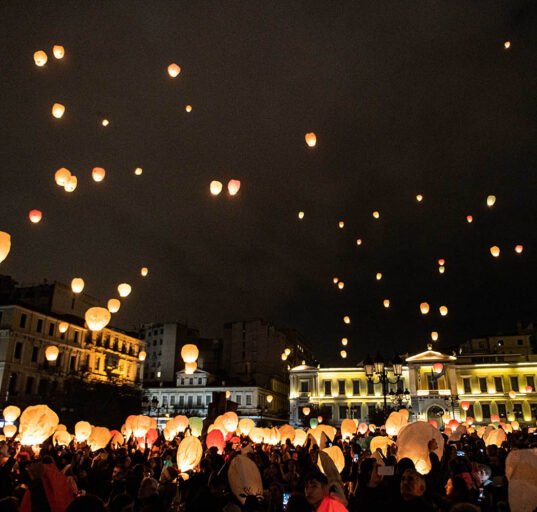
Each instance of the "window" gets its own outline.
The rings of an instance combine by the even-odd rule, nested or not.
[[[251,406],[252,404],[252,396],[250,395],[246,395],[246,404],[247,406]]]
[[[42,319],[38,319],[37,321],[37,325],[36,330],[37,332],[41,333],[43,328],[43,321]]]
[[[17,388],[17,374],[15,373],[11,373],[9,381],[8,389],[10,394],[16,394]]]
[[[30,394],[33,392],[34,378],[30,376],[30,377],[27,378],[25,392],[27,393],[25,394]]]
[[[479,382],[480,390],[482,393],[486,393],[488,391],[487,384],[487,378],[485,377],[479,377]],[[489,417],[488,415],[487,417]]]
[[[438,388],[438,379],[434,376],[430,374],[427,374],[428,385],[428,389],[431,390],[437,390]]]
[[[159,341],[160,346],[161,345],[163,344],[163,340],[161,338]]]
[[[73,339],[74,343],[78,343],[79,341],[79,332],[77,331],[74,332],[74,337]]]
[[[300,381],[300,392],[303,393],[307,393],[309,390],[309,381],[305,380],[301,380],[303,381]]]
[[[358,380],[353,380],[353,395],[360,395],[360,381]]]
[[[188,396],[187,399],[187,406],[190,410],[193,406],[193,396]]]
[[[181,395],[179,397],[179,405],[180,407],[184,407],[184,397],[185,396]]]
[[[20,360],[22,355],[22,348],[23,346],[21,342],[17,342],[15,346],[14,358]]]
[[[202,385],[202,379],[200,376],[198,379],[198,385]]]
[[[2,321],[2,316],[3,312],[1,310],[0,313],[0,326]]]
[[[241,405],[242,403],[242,396],[238,394],[237,396],[236,394],[236,398],[235,400],[238,405]]]
[[[69,366],[70,371],[76,371],[76,355],[71,355],[70,359]]]
[[[208,406],[211,402],[211,395],[206,395],[206,406]]]
[[[522,346],[524,344],[522,339],[518,339],[517,342],[518,346]]]
[[[338,383],[338,391],[339,395],[345,395],[346,391],[345,381],[343,380],[339,380]]]
[[[368,404],[368,420],[371,422],[375,416],[376,414],[376,406],[373,404]]]
[[[56,324],[52,323],[50,324],[49,325],[49,330],[48,332],[49,336],[53,336],[54,335],[55,325]]]
[[[194,378],[190,378],[189,380],[189,384],[192,385],[194,384]]]
[[[532,391],[535,391],[535,383],[534,376],[526,376],[526,384],[532,388]]]
[[[331,395],[331,388],[332,382],[329,380],[325,380],[324,383],[324,394],[327,395]]]
[[[374,395],[374,385],[372,381],[368,380],[367,383],[367,395]]]
[[[507,414],[506,409],[506,404],[504,403],[499,403],[497,405],[498,407],[498,411],[500,418],[506,418]]]
[[[196,406],[201,407],[202,405],[202,397],[203,396],[199,395],[196,398]]]
[[[482,409],[483,419],[490,419],[490,405],[488,404],[482,404]]]
[[[523,418],[523,415],[522,404],[518,403],[514,404],[513,405],[513,411],[514,415],[517,420]]]
[[[37,362],[38,358],[39,348],[34,346],[32,349],[32,353],[31,360],[33,362]]]
[[[185,384],[185,378],[182,377],[180,381],[180,384],[183,385]]]
[[[503,392],[504,390],[502,377],[494,377],[494,381],[496,390],[496,392]]]
[[[339,419],[345,419],[347,416],[347,407],[345,406],[340,406],[339,409]]]
[[[463,387],[464,393],[470,394],[472,392],[471,385],[471,378],[469,377],[463,377]]]
[[[176,400],[176,396],[175,395],[171,395],[170,398],[170,404],[171,406],[175,405]]]
[[[518,376],[512,376],[510,377],[511,389],[514,391],[519,392],[519,385]]]
[[[468,410],[466,412],[466,416],[469,417],[474,417],[474,413],[473,404],[470,404],[470,406]]]
[[[24,313],[22,313],[20,319],[19,327],[21,328],[25,328],[26,327],[27,315]]]

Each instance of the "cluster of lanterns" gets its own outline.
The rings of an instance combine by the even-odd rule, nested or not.
[[[48,57],[47,53],[43,50],[39,50],[33,53],[33,57],[35,65],[39,67],[43,67],[48,61]],[[65,48],[61,45],[54,45],[52,49],[53,56],[58,60],[62,60],[65,54]]]
[[[240,180],[232,179],[228,181],[227,189],[230,196],[235,196],[239,192],[241,185]],[[223,186],[222,182],[216,180],[212,180],[210,184],[210,192],[213,196],[217,196],[223,191]]]
[[[78,184],[78,180],[76,176],[71,174],[68,168],[61,168],[56,171],[54,177],[55,181],[58,186],[63,187],[66,192],[72,192],[76,189]]]

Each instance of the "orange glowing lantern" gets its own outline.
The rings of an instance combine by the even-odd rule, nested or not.
[[[120,296],[124,298],[130,295],[132,288],[129,284],[125,283],[122,283],[118,285],[117,289]]]
[[[139,176],[143,174],[143,169],[141,167],[137,167],[134,171],[134,174],[137,176]]]
[[[147,355],[147,354],[144,350],[140,351],[138,355],[138,359],[143,362],[146,359]]]
[[[374,211],[372,214],[373,218],[378,219],[380,218],[380,212],[378,211]]]
[[[416,194],[416,199],[418,202],[422,202],[423,198],[423,195],[422,194],[418,194],[417,196]]]
[[[504,45],[504,49],[508,50],[511,46],[511,42],[509,41],[505,41],[503,47]]]
[[[61,45],[54,45],[53,48],[53,54],[55,58],[59,60],[63,58],[65,54],[65,50],[63,46]]]
[[[428,303],[426,302],[422,302],[420,305],[420,312],[424,315],[429,313],[430,307]]]
[[[344,316],[343,318],[343,322],[346,324],[350,324],[351,322],[351,320],[349,316]]]
[[[515,246],[515,251],[517,254],[521,254],[522,253],[524,248],[523,245],[518,244],[518,245]]]
[[[114,298],[110,298],[107,303],[107,307],[111,314],[112,313],[117,313],[120,309],[121,303],[118,299]]]
[[[44,51],[40,50],[38,51],[37,51],[33,54],[34,62],[38,67],[42,67],[46,64],[48,60],[48,56],[47,55]]]
[[[54,176],[55,181],[58,186],[64,187],[67,183],[70,177],[71,177],[71,173],[68,169],[64,168],[59,168],[56,172]]]
[[[343,346],[347,346],[348,344],[348,338],[345,337],[341,339],[341,342]]]
[[[73,175],[71,175],[67,181],[64,186],[64,190],[69,193],[74,192],[72,191],[76,190],[78,181],[77,182],[77,177]]]
[[[490,248],[490,252],[492,256],[496,258],[499,257],[500,253],[500,248],[497,246],[493,246]]]
[[[59,103],[55,103],[52,108],[52,114],[55,118],[59,119],[63,117],[65,111],[65,107],[64,105]]]
[[[20,415],[21,411],[19,407],[11,405],[4,408],[3,412],[3,416],[6,422],[10,422],[11,423],[15,422]]]
[[[343,289],[345,285],[343,281],[339,281],[338,284],[339,285],[337,285],[340,290]]]
[[[11,245],[11,237],[8,233],[1,231],[0,232],[0,263],[5,260],[5,259],[8,255],[10,251]]]
[[[356,245],[358,246],[362,245],[362,241],[361,239],[357,239],[356,241]]]
[[[105,118],[106,119],[103,119],[101,123],[103,127],[107,127],[109,124],[109,120]]]
[[[339,282],[339,278],[338,277],[334,277],[332,280],[334,284],[337,284]]]
[[[187,113],[193,112],[192,111],[192,106],[190,105],[186,105],[185,109]]]
[[[455,432],[457,429],[459,425],[459,423],[457,420],[453,419],[449,421],[447,426],[451,429],[452,432]]]
[[[508,391],[510,392],[508,393],[510,398],[512,399],[516,398],[517,394],[514,390],[510,390],[512,391]]]
[[[471,215],[467,215],[466,219],[467,221],[467,223],[472,223],[473,221],[473,216]]]
[[[67,332],[69,325],[67,322],[61,321],[63,322],[60,322],[58,327],[59,331],[59,332],[63,334],[63,333]]]
[[[146,277],[148,274],[148,268],[146,267],[142,267],[140,271],[140,273],[142,277]]]
[[[345,224],[344,221],[339,221],[338,223],[338,227],[341,229],[343,229]]]
[[[100,167],[94,167],[92,171],[92,177],[95,182],[100,182],[104,180],[106,172],[104,168]]]
[[[383,304],[385,308],[389,308],[390,306],[390,300],[388,299],[384,299]]]
[[[190,375],[194,374],[197,369],[197,362],[192,362],[190,363],[185,363],[185,374]]]
[[[470,402],[466,401],[462,401],[460,405],[461,405],[461,407],[464,411],[468,411],[470,407]]]
[[[440,315],[443,316],[447,316],[448,312],[448,308],[445,306],[441,306],[439,309]]]
[[[40,210],[34,209],[29,212],[29,218],[32,223],[38,223],[41,221],[42,217],[42,213]]]
[[[344,360],[347,356],[347,352],[345,350],[341,350],[340,353],[340,355]]]
[[[83,279],[81,278],[74,278],[71,282],[71,288],[73,292],[77,294],[82,292],[84,288],[85,284]]]
[[[438,265],[441,266],[445,265],[445,259],[442,258],[438,260]]]
[[[240,180],[232,179],[228,182],[228,191],[229,195],[234,196],[239,192],[241,185],[241,184]]]
[[[437,331],[432,331],[431,333],[431,337],[432,341],[437,341],[439,337],[439,335]]]
[[[525,391],[525,393],[531,393],[533,391],[533,387],[528,385],[526,385],[524,389]]]
[[[59,355],[59,350],[57,346],[51,345],[46,348],[45,353],[46,360],[50,362],[53,362],[57,360]]]
[[[105,308],[99,307],[92,307],[87,310],[85,314],[85,320],[88,326],[89,330],[94,331],[100,331],[107,326],[111,319],[111,314],[109,310]]]
[[[302,412],[304,415],[305,416],[310,416],[308,415],[312,412],[311,411],[310,407],[306,407],[308,406],[304,407],[303,406]]]
[[[223,186],[221,182],[216,180],[212,180],[210,184],[210,193],[215,196],[219,195],[221,193]]]
[[[317,140],[316,135],[314,132],[309,132],[311,133],[306,133],[305,138],[306,144],[310,147],[315,147],[316,145]]]
[[[185,344],[181,350],[181,357],[185,363],[193,363],[198,360],[199,354],[199,350],[197,346],[193,344]]]
[[[180,74],[181,70],[180,66],[174,63],[173,63],[168,66],[167,70],[170,77],[174,78],[178,76]]]
[[[435,373],[440,374],[442,373],[443,369],[444,368],[442,363],[438,362],[433,364],[433,369]]]

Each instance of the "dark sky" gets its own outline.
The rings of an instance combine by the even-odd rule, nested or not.
[[[182,320],[200,328],[203,335],[221,336],[224,321],[261,317],[283,326],[296,327],[311,341],[323,364],[338,362],[339,337],[350,337],[348,365],[380,347],[389,358],[393,352],[425,349],[430,330],[438,330],[443,344],[459,343],[468,336],[515,330],[517,321],[537,320],[536,278],[537,258],[537,1],[281,1],[3,2],[0,11],[0,158],[0,229],[13,235],[13,248],[0,270],[23,282],[85,278],[88,293],[107,301],[120,281],[132,282],[133,291],[112,323],[126,328],[145,321]],[[239,196],[209,196],[210,180],[241,179]],[[78,189],[70,195],[54,184],[54,172],[65,165],[79,178]],[[31,55],[42,48],[50,55],[46,67],[37,69]],[[93,166],[105,166],[108,175],[100,185],[90,180]],[[49,114],[53,102],[66,104],[66,115],[58,121]],[[31,208],[43,210],[43,222],[33,226],[26,216]],[[52,59],[51,48],[54,43],[66,46],[64,61]],[[178,78],[171,80],[165,70],[174,61],[183,68]],[[318,136],[317,147],[308,149],[303,136],[313,130]],[[426,299],[433,309],[427,318],[420,316],[418,304]],[[491,258],[489,247],[496,244],[503,250],[500,259]],[[493,210],[484,206],[488,193],[498,196]],[[438,274],[436,260],[447,259],[446,274]],[[346,281],[342,292],[331,283],[333,275]],[[437,307],[447,304],[450,315],[441,319]],[[143,264],[151,270],[145,281],[138,274]],[[515,243],[525,244],[523,255],[514,254]],[[106,129],[99,124],[104,115],[112,122]],[[380,221],[372,220],[373,209],[382,212]],[[351,327],[342,323],[345,313],[352,317]],[[140,178],[132,173],[139,165],[145,170]],[[392,300],[389,311],[381,305],[384,298]],[[464,220],[468,213],[475,217],[471,226]],[[193,113],[184,112],[185,104],[193,104]]]

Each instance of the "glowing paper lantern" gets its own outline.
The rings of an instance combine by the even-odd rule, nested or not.
[[[140,167],[137,167],[134,172],[135,175],[138,176],[142,175],[143,171],[144,170]]]
[[[42,67],[47,63],[48,59],[47,55],[44,51],[40,50],[34,53],[33,56],[36,66],[41,67]]]
[[[21,444],[26,445],[38,445],[42,443],[53,434],[59,422],[57,414],[46,405],[36,405],[27,407],[21,414],[19,422],[19,431],[21,435]]]
[[[500,428],[494,429],[489,432],[488,435],[484,435],[483,438],[486,446],[495,445],[499,447],[501,446],[503,442],[507,440],[506,434],[504,430]]]
[[[341,339],[341,342],[343,346],[347,346],[348,344],[348,338],[345,338],[345,337]]]
[[[517,422],[516,420],[511,422],[512,429],[516,431],[517,430],[519,430],[520,426],[518,420]]]
[[[239,420],[237,415],[235,412],[229,411],[231,412],[226,412],[223,416],[222,422],[227,432],[235,432],[237,429]],[[267,400],[268,402],[268,398],[267,396]]]
[[[453,432],[455,432],[457,429],[459,425],[459,423],[457,420],[453,419],[449,421],[447,427]]]
[[[404,415],[394,410],[388,417],[385,425],[386,429],[386,433],[390,436],[397,436],[399,432],[408,422],[408,418]]]
[[[440,460],[442,460],[444,441],[440,431],[428,423],[421,421],[408,424],[408,425],[400,431],[397,441],[397,459],[400,460],[406,457],[410,458],[414,463],[417,471],[423,474],[427,474],[431,469],[428,444],[432,439],[436,440],[437,447],[434,451]]]
[[[207,436],[205,441],[207,448],[216,447],[219,454],[223,454],[225,443],[224,434],[220,430],[216,428],[209,432]]]
[[[210,184],[210,193],[215,196],[219,195],[221,193],[223,186],[221,182],[216,180],[212,180]]]
[[[433,368],[434,372],[438,374],[442,373],[443,369],[443,364],[439,362],[433,364]]]
[[[432,341],[437,341],[439,337],[439,335],[437,331],[432,331],[431,333],[431,337]]]
[[[467,215],[466,219],[468,223],[472,223],[473,221],[473,216],[471,215]]]
[[[374,456],[379,448],[385,457],[386,457],[388,453],[388,448],[396,444],[395,442],[386,436],[376,436],[372,438],[370,445],[370,451]]]
[[[416,199],[419,203],[420,202],[423,200],[423,196],[422,194],[418,194],[416,197]]]
[[[351,322],[351,320],[349,316],[344,316],[343,321],[346,324],[350,324]]]
[[[42,217],[42,213],[40,210],[34,209],[29,212],[29,218],[32,223],[38,223],[41,221]]]
[[[192,363],[198,360],[199,354],[199,350],[197,346],[193,344],[185,344],[181,349],[181,357],[185,363]]]
[[[339,278],[338,277],[334,277],[332,281],[333,281],[334,284],[337,284],[339,282]]]
[[[517,394],[514,390],[510,390],[512,391],[509,391],[509,397],[512,399],[516,398]]]
[[[347,352],[345,350],[341,350],[340,352],[340,356],[345,359],[347,356]]]
[[[368,425],[365,423],[363,422],[358,425],[358,431],[361,435],[365,435],[369,429]]]
[[[296,446],[303,446],[305,443],[307,439],[307,434],[304,430],[300,429],[295,429],[295,435],[293,443]]]
[[[444,274],[445,272],[445,266],[440,266],[438,269],[438,270],[440,274]]]
[[[504,49],[509,49],[511,46],[511,42],[509,41],[505,41],[504,44]]]
[[[287,354],[283,353],[281,355],[281,359],[282,361],[286,361],[288,357]]]
[[[345,459],[342,450],[336,445],[330,447],[324,448],[322,451],[323,454],[327,454],[328,456],[334,464],[338,472],[341,473],[345,466]],[[320,456],[318,460],[318,465],[322,472],[326,474],[328,473],[328,468],[325,468],[326,460],[324,457]]]
[[[89,330],[94,331],[100,331],[107,326],[111,319],[111,314],[109,310],[105,308],[99,307],[92,307],[87,310],[85,314],[85,320],[88,326]]]
[[[306,144],[310,147],[315,147],[316,145],[317,140],[316,135],[314,132],[308,132],[310,133],[306,133],[305,138]]]
[[[534,510],[537,499],[537,483],[534,476],[537,472],[537,448],[521,449],[510,451],[506,459],[505,466],[505,472],[508,482],[508,499],[510,510],[514,511],[527,512]]]
[[[494,423],[498,423],[500,422],[500,418],[499,415],[495,414],[491,414],[490,420]]]
[[[11,237],[8,233],[1,231],[0,232],[0,263],[5,260],[5,259],[8,255],[10,251],[11,245]]]
[[[303,407],[302,411],[304,415],[304,416],[308,416],[311,412],[311,411],[310,407],[306,407],[308,406],[304,407]]]
[[[344,221],[339,221],[338,223],[338,227],[341,229],[343,229],[345,224]]]
[[[59,60],[63,58],[65,54],[65,50],[63,46],[59,45],[54,45],[53,48],[53,54],[55,58]]]
[[[104,180],[106,172],[104,168],[100,167],[94,167],[92,171],[92,177],[95,182],[100,182]]]
[[[132,431],[133,435],[137,438],[144,438],[147,433],[151,428],[152,424],[152,420],[150,417],[143,415],[136,415],[128,418],[129,422],[129,426]]]
[[[351,439],[354,435],[356,431],[356,426],[355,422],[351,419],[346,418],[342,421],[340,429],[341,430],[341,434],[343,439],[348,438],[346,439]]]
[[[468,411],[471,405],[470,402],[466,401],[462,401],[460,404],[462,409],[465,411]]]
[[[499,257],[500,253],[500,248],[497,246],[492,246],[490,249],[490,253],[491,253],[493,257]]]
[[[107,119],[103,119],[101,123],[103,127],[107,127],[109,124],[109,120]]]
[[[142,267],[140,271],[140,273],[142,277],[146,277],[148,274],[148,268],[146,267]]]
[[[291,351],[291,349],[290,348],[286,348],[284,351],[284,353],[288,356],[290,355]]]
[[[17,427],[14,425],[10,424],[6,424],[3,428],[4,434],[6,437],[6,438],[10,438],[14,436],[17,432]]]
[[[63,333],[67,332],[69,325],[67,322],[62,322],[64,321],[60,322],[58,327],[59,331],[59,332],[63,334]]]
[[[239,192],[241,184],[240,180],[232,179],[228,182],[228,191],[231,196],[234,196]]]
[[[526,393],[531,393],[533,390],[532,386],[526,385],[524,389]]]
[[[303,219],[305,214],[303,213],[305,212],[301,211],[298,213],[298,217],[301,221]]]
[[[291,426],[287,424],[286,424],[279,427],[280,438],[280,442],[284,445],[288,438],[291,443],[294,441],[295,437],[295,429]]]
[[[71,176],[71,172],[66,168],[59,168],[55,173],[54,178],[57,185],[64,187],[67,183],[69,179]]]
[[[382,272],[381,274],[380,272],[376,274],[376,280],[381,280],[382,278]]]
[[[110,441],[112,446],[116,448],[125,444],[125,440],[122,434],[116,430],[114,430],[110,432],[112,436]]]
[[[61,104],[57,103],[55,103],[52,108],[52,114],[55,118],[59,119],[63,117],[65,110],[65,106]]]
[[[390,306],[390,300],[388,299],[384,299],[383,301],[383,305],[385,308],[389,308]]]
[[[466,422],[468,425],[472,425],[474,422],[474,418],[470,416],[467,416],[466,418]]]
[[[194,374],[197,369],[197,362],[188,362],[190,363],[185,363],[185,374],[190,375]]]
[[[186,105],[185,109],[187,113],[190,113],[192,110],[192,106],[190,105]]]
[[[112,313],[117,313],[120,309],[121,303],[118,299],[114,298],[110,298],[107,303],[107,307],[111,314]]]
[[[177,464],[180,471],[185,472],[189,471],[195,468],[199,463],[203,454],[203,450],[200,440],[195,436],[190,436],[183,439],[180,444],[177,453]]]
[[[378,219],[380,218],[380,212],[376,211],[375,210],[372,214],[373,218]]]
[[[260,497],[263,496],[263,485],[261,475],[256,463],[247,456],[242,454],[232,458],[227,474],[227,479],[231,490],[238,501],[243,505],[248,495],[256,496]]]
[[[488,207],[492,207],[495,204],[496,200],[496,196],[492,195],[488,195],[490,196],[487,196],[486,203]]]
[[[180,433],[184,432],[189,426],[190,424],[189,420],[186,416],[182,415],[178,415],[173,419],[174,425],[175,430]]]
[[[59,354],[59,350],[57,346],[51,345],[46,348],[45,352],[45,356],[47,361],[52,362],[57,360]]]
[[[138,357],[140,361],[144,362],[147,356],[147,354],[144,350],[140,351]]]
[[[343,289],[345,285],[343,281],[339,281],[338,283],[338,287],[339,289]]]
[[[441,316],[446,316],[448,313],[448,308],[445,306],[441,306],[439,309]]]
[[[255,424],[253,420],[249,418],[244,418],[239,421],[238,426],[238,430],[240,434],[244,436],[248,436],[251,431],[255,426]]]
[[[11,405],[6,407],[5,407],[3,411],[3,416],[6,422],[8,422],[12,423],[16,421],[19,416],[20,416],[21,412],[20,408],[16,406]]]
[[[521,254],[522,253],[524,248],[522,247],[524,246],[519,244],[515,246],[515,249],[514,249],[517,254]]]
[[[69,193],[73,192],[77,187],[77,177],[73,175],[71,175],[67,181],[64,186],[64,190]]]
[[[82,292],[84,288],[85,284],[84,280],[81,278],[73,278],[71,282],[71,288],[73,292],[77,294]]]
[[[426,314],[428,314],[430,307],[428,303],[424,302],[423,301],[420,305],[420,312],[425,315]]]
[[[104,427],[93,427],[90,435],[87,442],[90,447],[91,451],[96,451],[100,449],[104,449],[112,438],[112,436],[108,428]]]
[[[362,245],[362,241],[361,239],[357,239],[356,241],[356,245],[358,246]]]
[[[167,68],[169,76],[173,78],[177,77],[180,74],[181,70],[180,66],[174,63],[172,63]]]
[[[126,283],[122,283],[118,285],[117,289],[120,296],[124,298],[130,295],[132,289],[131,285],[130,285]]]

